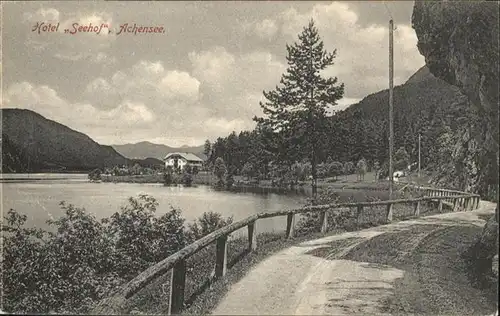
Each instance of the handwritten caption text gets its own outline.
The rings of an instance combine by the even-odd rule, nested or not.
[[[103,33],[120,35],[125,34],[135,35],[142,34],[164,34],[166,29],[162,26],[151,26],[139,25],[135,23],[126,23],[119,25],[118,31],[114,31],[108,23],[92,24],[94,23],[84,24],[74,23],[68,28],[64,29],[64,34],[69,34],[74,35],[78,33],[94,33],[97,35]],[[54,33],[59,32],[60,26],[60,22],[56,23],[38,22],[33,26],[32,31],[38,34],[47,33]]]

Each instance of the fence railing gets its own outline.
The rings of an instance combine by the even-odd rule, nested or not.
[[[421,192],[427,196],[416,198],[369,202],[344,203],[304,207],[299,209],[286,210],[275,212],[265,212],[253,215],[217,230],[187,246],[158,263],[145,270],[132,280],[117,290],[113,295],[101,301],[92,313],[97,314],[122,314],[126,301],[133,295],[159,277],[171,270],[169,314],[177,314],[182,310],[184,303],[184,296],[186,281],[186,260],[200,250],[215,242],[215,264],[213,276],[214,280],[223,277],[227,270],[227,248],[228,238],[233,232],[246,227],[248,234],[248,250],[253,251],[258,248],[256,226],[258,220],[280,216],[286,216],[286,230],[285,237],[290,238],[294,237],[295,215],[314,211],[320,213],[320,231],[324,234],[328,229],[328,217],[342,208],[355,208],[358,219],[367,207],[380,206],[386,206],[385,217],[387,222],[391,222],[393,218],[393,206],[399,204],[410,204],[414,205],[413,212],[414,217],[420,216],[420,209],[422,202],[435,203],[440,213],[445,206],[454,211],[467,211],[479,208],[480,195],[451,190],[423,187],[407,184],[406,187]]]
[[[417,184],[400,182],[398,184],[404,187],[402,189],[411,189],[415,191],[425,195],[429,197],[449,197],[453,195],[469,195],[473,196],[472,203],[475,205],[471,205],[470,208],[477,209],[479,204],[480,196],[472,193],[455,190],[446,189],[423,186],[415,185]],[[465,207],[465,203],[466,203],[465,199],[461,198],[458,202],[461,207]],[[444,200],[445,203],[450,203],[450,204],[454,203],[454,199],[450,198]]]

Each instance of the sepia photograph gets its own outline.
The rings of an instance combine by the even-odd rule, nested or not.
[[[129,315],[456,315],[498,316],[499,206],[499,1],[0,1],[1,170],[0,175],[0,314]]]

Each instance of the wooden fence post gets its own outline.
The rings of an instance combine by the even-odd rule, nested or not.
[[[255,222],[249,223],[247,227],[248,231],[248,250],[251,251],[255,251],[257,248],[257,233],[255,228],[256,226],[256,220]]]
[[[452,211],[455,212],[457,211],[458,205],[458,199],[454,199],[453,202],[453,207]]]
[[[440,213],[442,212],[443,204],[443,200],[441,199],[439,199],[438,206],[438,212]]]
[[[294,236],[294,231],[295,219],[295,215],[294,213],[290,213],[288,214],[287,215],[287,220],[286,237],[287,239],[295,237]]]
[[[420,201],[417,201],[415,205],[414,212],[414,216],[419,217],[420,213]]]
[[[386,218],[387,222],[391,222],[393,218],[393,210],[392,203],[390,203],[387,205]]]
[[[328,229],[328,212],[325,210],[320,213],[320,232],[322,233],[326,233]]]
[[[364,206],[360,205],[358,206],[357,207],[357,224],[360,225],[361,223],[361,216],[363,211],[363,207]]]
[[[216,241],[216,254],[215,273],[215,277],[216,279],[222,277],[226,274],[227,266],[227,242],[228,236],[220,236]]]
[[[170,297],[168,313],[170,315],[178,314],[182,311],[184,303],[185,280],[186,276],[186,260],[179,260],[174,266],[171,272]]]

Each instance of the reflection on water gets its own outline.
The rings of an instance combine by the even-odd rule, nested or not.
[[[171,206],[180,209],[187,222],[192,221],[208,211],[217,212],[226,217],[233,216],[234,221],[238,221],[256,213],[277,211],[285,209],[300,208],[306,204],[310,189],[297,188],[296,192],[288,192],[282,189],[274,188],[258,188],[252,187],[236,189],[232,192],[215,190],[209,186],[184,187],[180,186],[165,187],[161,184],[111,183],[90,183],[85,174],[3,174],[1,183],[2,193],[2,210],[4,214],[11,208],[28,216],[28,225],[47,228],[46,220],[50,218],[55,219],[63,214],[58,203],[62,201],[84,208],[99,219],[108,217],[120,210],[121,206],[126,205],[128,198],[142,193],[151,195],[160,203],[156,213],[160,215],[169,211]],[[341,202],[345,202],[349,198],[359,201],[366,200],[367,195],[378,196],[383,199],[387,199],[387,192],[367,192],[360,190],[346,190],[337,191]],[[259,220],[256,228],[261,232],[285,231],[286,216],[273,218]],[[242,233],[247,230],[241,229]]]
[[[148,194],[156,198],[160,204],[156,213],[160,215],[169,211],[171,206],[182,210],[183,215],[187,221],[191,221],[200,216],[203,212],[210,211],[221,213],[225,217],[232,216],[235,221],[240,220],[254,214],[265,211],[275,211],[301,207],[306,203],[305,196],[301,194],[284,194],[268,193],[252,189],[247,189],[243,192],[214,191],[210,186],[200,186],[185,188],[181,186],[171,187],[165,187],[160,184],[104,183],[89,183],[85,174],[32,174],[28,175],[16,174],[2,174],[2,189],[3,203],[2,207],[4,214],[11,208],[28,216],[28,224],[39,227],[47,228],[46,220],[50,218],[58,218],[63,214],[59,206],[60,201],[65,201],[79,207],[83,207],[98,218],[109,217],[127,203],[128,198],[143,193]],[[262,220],[258,224],[258,229],[265,232],[278,231],[284,231],[287,218],[281,217]]]

